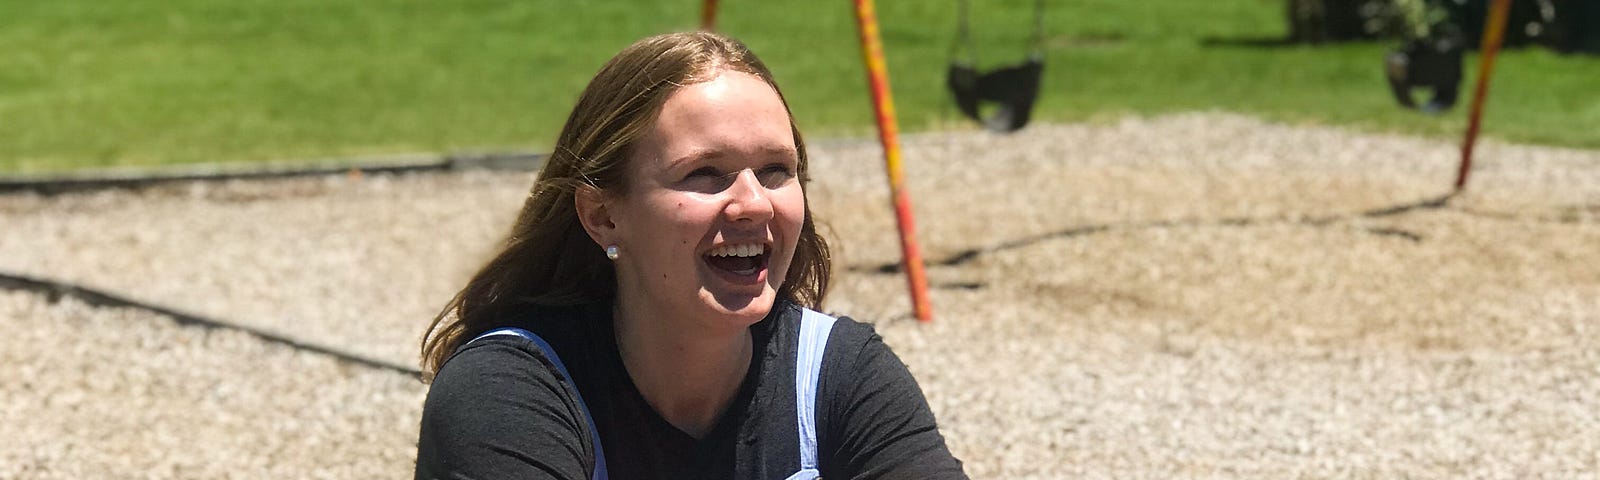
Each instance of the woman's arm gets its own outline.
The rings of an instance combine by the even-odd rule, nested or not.
[[[824,478],[889,479],[967,479],[960,462],[949,452],[922,391],[905,365],[869,326],[852,321],[842,321],[831,338],[822,373],[822,392],[832,392],[831,405],[820,405],[828,414],[818,422],[823,432],[822,472]]]
[[[569,383],[560,380],[556,371],[531,342],[515,336],[485,338],[472,344],[446,362],[432,382],[423,411],[415,473],[416,479],[497,479],[501,478],[587,480],[591,454],[588,426]]]

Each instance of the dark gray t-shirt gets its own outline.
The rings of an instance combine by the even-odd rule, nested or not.
[[[726,413],[705,437],[697,440],[662,419],[634,387],[616,349],[609,307],[530,307],[522,320],[508,325],[528,329],[547,341],[571,373],[574,382],[568,383],[530,340],[515,336],[492,336],[468,344],[447,361],[435,378],[426,401],[418,446],[416,478],[477,479],[519,478],[589,480],[593,454],[589,427],[575,396],[580,393],[598,428],[611,479],[695,478],[700,479],[782,479],[800,469],[794,374],[801,308],[781,301],[766,319],[751,327],[755,345],[751,368]],[[822,362],[817,407],[819,469],[823,478],[965,479],[960,462],[949,453],[922,392],[907,369],[870,326],[842,317],[833,327]]]

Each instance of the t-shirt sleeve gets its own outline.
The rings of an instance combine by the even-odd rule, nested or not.
[[[435,377],[424,403],[415,474],[416,479],[587,479],[587,459],[591,457],[587,425],[569,384],[559,379],[559,373],[525,338],[487,338],[468,346],[445,363]]]
[[[937,427],[935,418],[922,391],[906,366],[868,325],[846,320],[840,322],[830,341],[822,374],[822,391],[831,393],[831,405],[825,406],[828,425],[820,425],[833,439],[824,438],[822,471],[824,478],[883,479],[966,479],[961,462],[952,455]]]

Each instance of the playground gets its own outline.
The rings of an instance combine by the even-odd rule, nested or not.
[[[808,192],[834,246],[839,275],[826,309],[872,322],[920,378],[952,447],[975,478],[1330,478],[1581,478],[1600,469],[1600,207],[1600,152],[1486,142],[1472,189],[1447,199],[1456,149],[1450,142],[1276,124],[1231,114],[1197,113],[1094,124],[1038,125],[1008,137],[979,132],[909,135],[905,155],[919,160],[906,180],[916,198],[936,320],[926,325],[912,320],[903,277],[893,272],[899,254],[875,141],[814,141],[815,179]],[[226,329],[204,329],[141,309],[92,306],[79,297],[13,289],[0,296],[4,365],[1,418],[10,439],[0,451],[0,478],[85,478],[141,472],[160,477],[401,477],[409,475],[424,386],[410,374],[422,325],[489,252],[531,181],[528,172],[465,172],[175,184],[132,190],[0,197],[0,269],[81,285],[397,366],[360,363]]]
[[[1491,69],[1501,30],[1470,54],[1451,43],[1449,76],[1420,73],[1439,64],[1422,41],[1393,50],[1373,42],[1307,47],[1261,43],[1265,1],[1085,3],[1046,19],[1042,0],[1017,0],[969,11],[886,2],[883,46],[853,45],[844,13],[727,6],[721,22],[765,52],[784,78],[811,156],[807,198],[832,249],[834,280],[822,310],[871,323],[919,379],[951,450],[973,478],[1593,478],[1600,473],[1600,158],[1594,59],[1521,49],[1504,55],[1495,97],[1471,89]],[[557,41],[530,47],[543,64],[536,87],[518,90],[476,81],[532,76],[506,70],[507,58],[530,55],[515,35],[553,6],[372,9],[347,5],[116,10],[66,3],[18,8],[30,26],[62,21],[59,48],[95,45],[80,56],[29,49],[76,62],[53,71],[24,56],[0,54],[1,114],[34,120],[28,129],[0,130],[0,350],[0,478],[405,478],[412,474],[425,385],[418,379],[418,345],[428,321],[502,242],[540,165],[525,135],[551,129],[560,115],[506,122],[531,110],[561,111],[594,65],[618,43],[664,28],[643,19],[684,13],[669,7],[580,6],[540,35],[593,37],[565,52]],[[173,59],[237,70],[185,45],[218,37],[248,40],[217,52],[258,51],[259,76],[185,71]],[[434,21],[420,43],[465,57],[394,54],[372,64],[369,41],[411,31],[410,16]],[[75,20],[96,16],[155,29],[137,56],[119,52]],[[1304,5],[1334,3],[1292,0],[1288,40],[1322,42],[1344,32]],[[963,63],[917,23],[960,18],[960,44],[986,44],[984,62]],[[889,124],[885,66],[898,72],[903,133],[873,138],[867,116]],[[238,34],[275,25],[271,13],[302,19],[279,37]],[[394,94],[416,99],[414,110],[364,116]],[[798,18],[815,34],[815,49],[783,44]],[[375,158],[378,162],[268,163],[266,159]],[[82,78],[106,78],[93,92],[98,104],[71,85]],[[625,17],[612,32],[567,31]],[[1451,92],[1407,99],[1408,88],[1426,86]],[[906,248],[908,214],[915,214],[917,250]],[[282,39],[318,41],[327,48],[296,50]],[[433,77],[405,69],[455,65]],[[236,165],[190,167],[220,157]]]

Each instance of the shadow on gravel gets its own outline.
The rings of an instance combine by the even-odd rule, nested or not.
[[[64,297],[71,297],[96,307],[129,308],[152,312],[172,318],[180,325],[239,331],[269,342],[287,346],[294,349],[313,352],[333,357],[338,360],[378,369],[391,371],[421,378],[420,369],[369,358],[323,346],[306,343],[284,336],[242,325],[183,312],[171,308],[122,297],[112,293],[56,281],[34,278],[11,273],[0,272],[0,289],[35,292],[45,295],[52,304]]]
[[[1350,214],[1339,214],[1316,216],[1298,216],[1282,215],[1270,217],[1234,217],[1211,220],[1198,219],[1180,220],[1164,220],[1140,223],[1117,223],[1079,226],[1008,241],[985,247],[970,248],[927,263],[931,267],[949,267],[962,265],[975,259],[982,255],[1031,246],[1050,240],[1083,236],[1117,230],[1137,230],[1178,227],[1239,227],[1278,224],[1325,226],[1344,220],[1359,218],[1380,218],[1398,215],[1420,210],[1434,210],[1448,208],[1448,202],[1457,194],[1452,193],[1425,199],[1415,202],[1377,208]],[[847,267],[847,271],[878,274],[896,274],[904,270],[900,261],[875,265],[858,265]],[[1425,239],[1420,234],[1396,228],[1374,227],[1362,230],[1376,235],[1395,236],[1418,243]],[[966,285],[969,290],[982,287]]]

